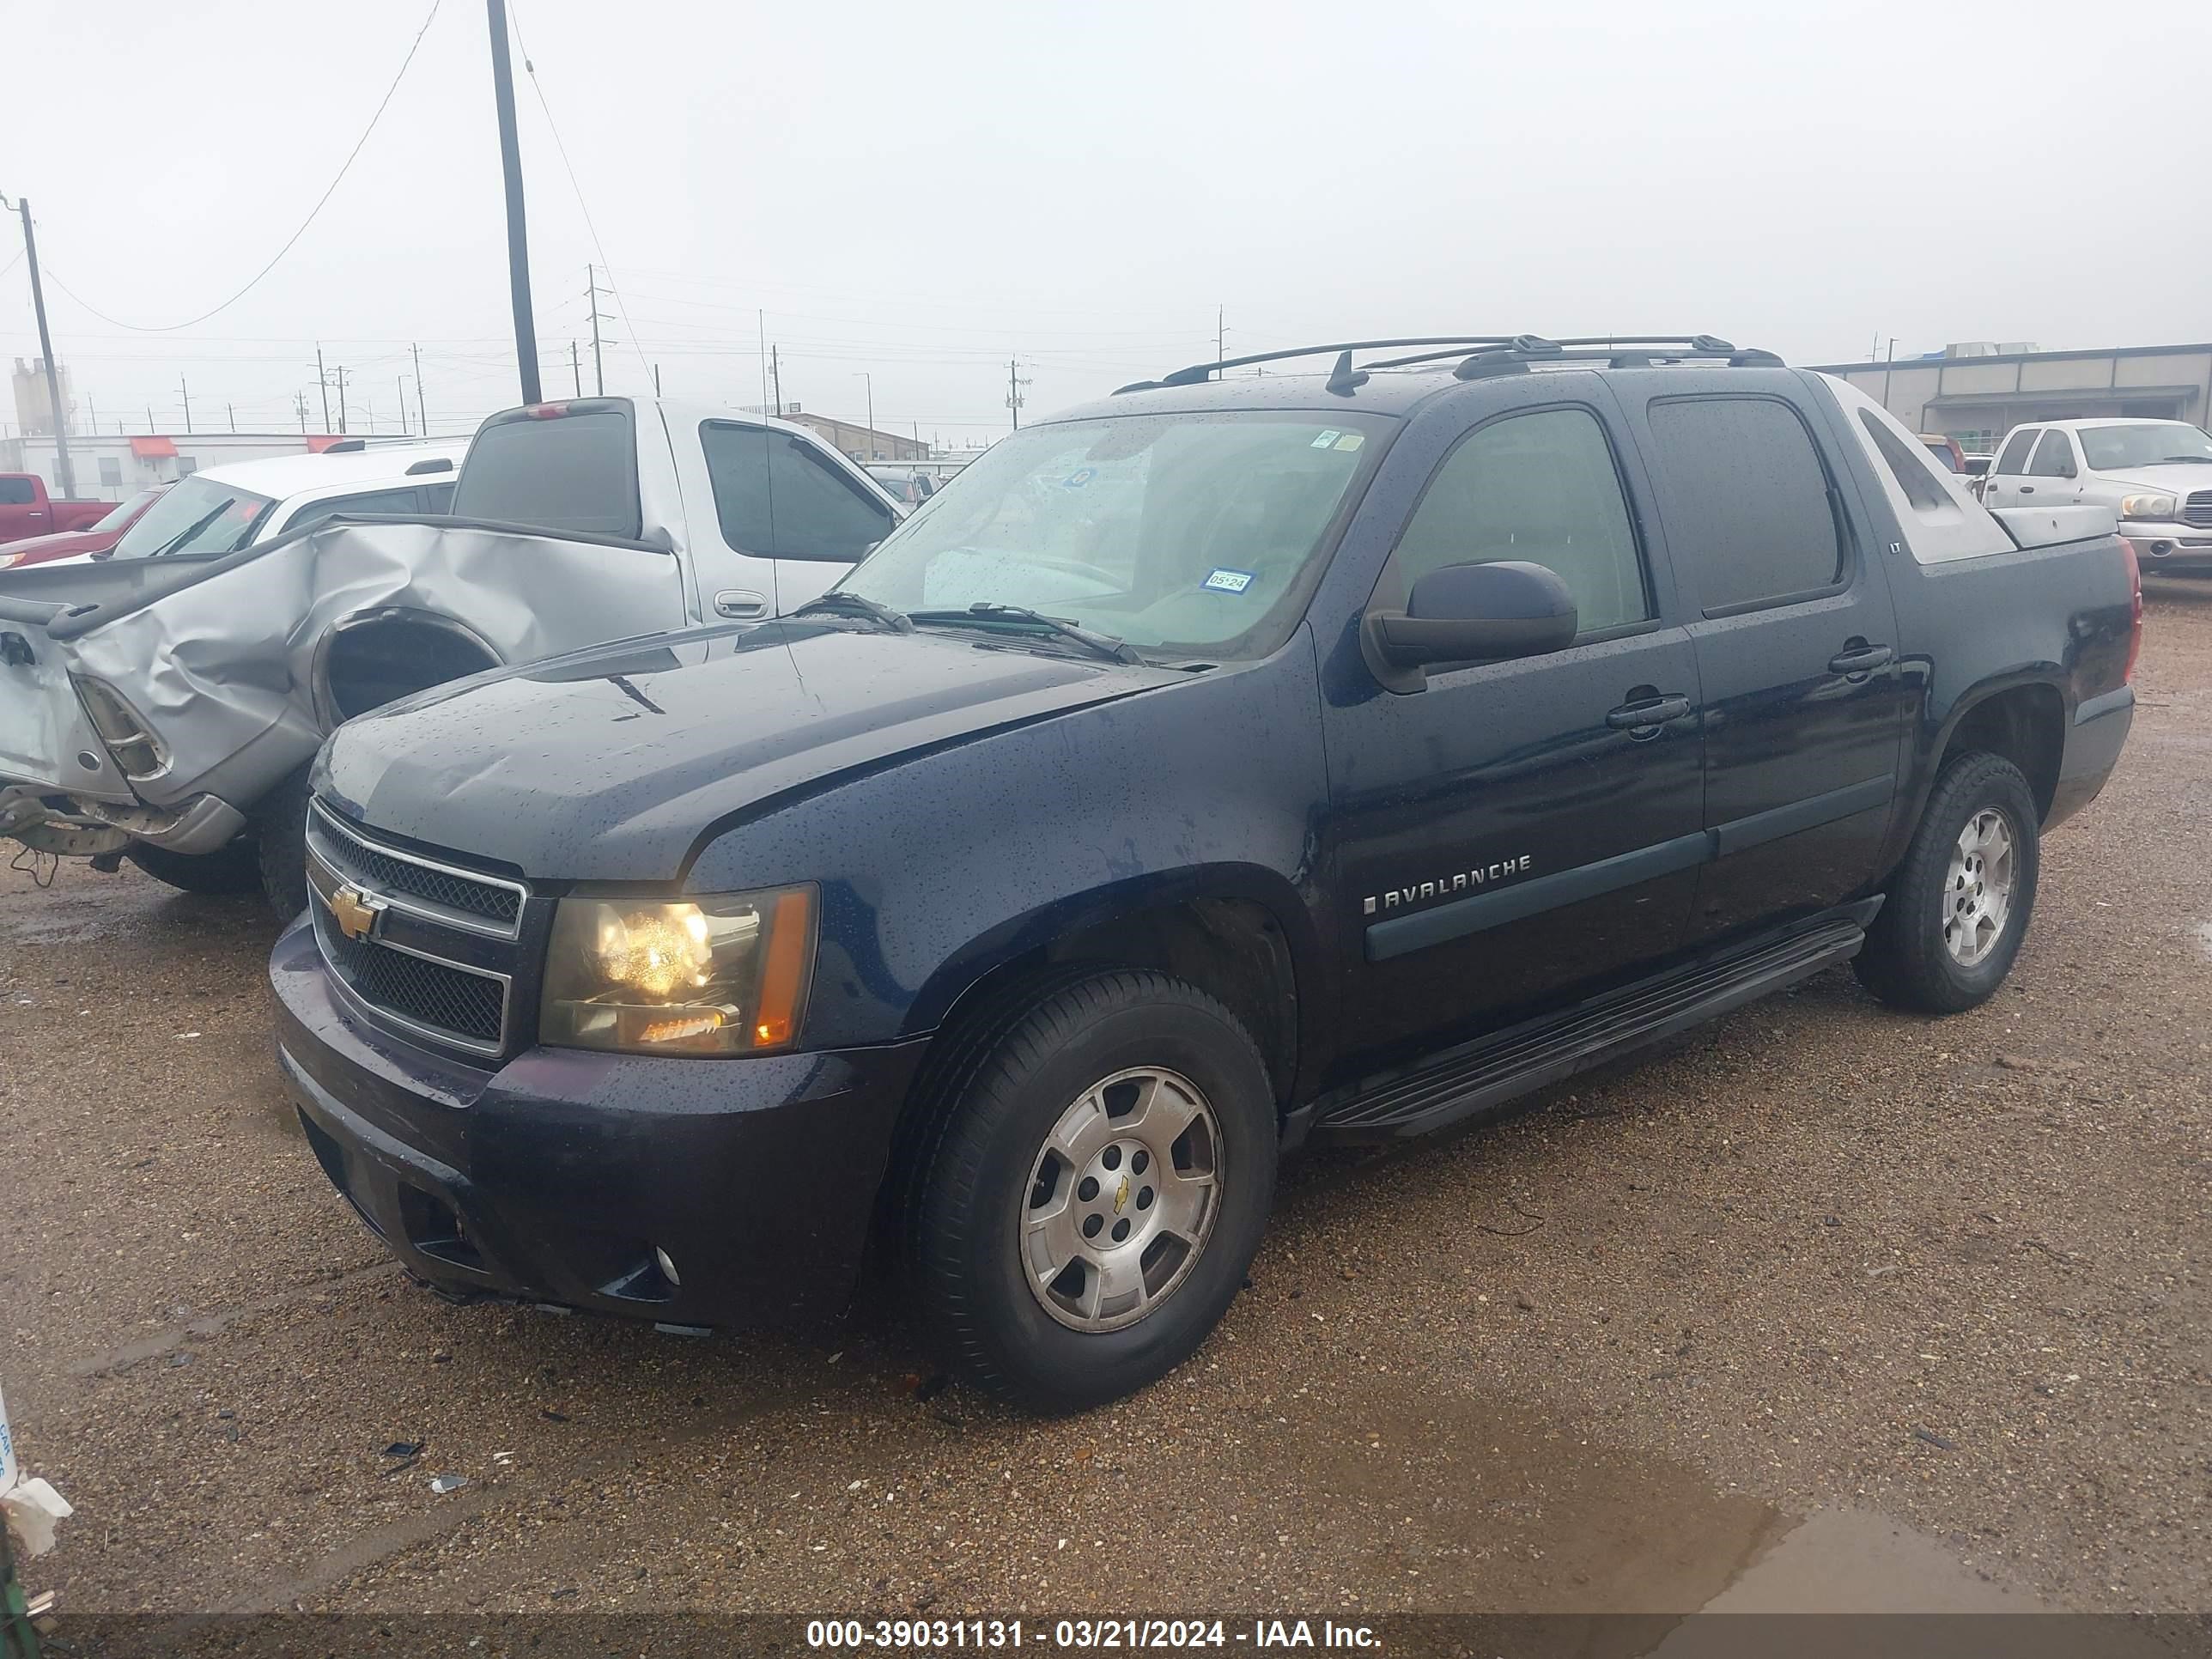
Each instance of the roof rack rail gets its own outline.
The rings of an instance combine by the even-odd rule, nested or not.
[[[1555,339],[1525,334],[1367,340],[1281,349],[1187,366],[1153,380],[1120,386],[1115,394],[1200,384],[1229,369],[1315,356],[1334,355],[1337,359],[1324,388],[1334,394],[1349,395],[1367,380],[1371,371],[1462,357],[1455,373],[1462,380],[1526,370],[1532,362],[1589,362],[1622,368],[1690,360],[1717,360],[1741,367],[1783,365],[1776,353],[1741,347],[1712,335],[1618,335]],[[1430,349],[1353,366],[1353,352],[1410,347]]]

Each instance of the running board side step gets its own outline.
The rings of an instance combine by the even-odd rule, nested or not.
[[[1881,900],[1876,898],[1831,913],[1800,930],[1672,969],[1462,1045],[1412,1069],[1382,1075],[1316,1111],[1311,1133],[1315,1143],[1366,1142],[1416,1135],[1496,1108],[1516,1097],[1720,1015],[1856,956]]]

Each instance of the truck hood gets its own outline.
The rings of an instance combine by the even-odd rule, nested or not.
[[[534,879],[675,882],[710,829],[737,816],[935,748],[1188,679],[1184,672],[1042,653],[1018,642],[930,631],[903,635],[806,619],[695,631],[579,653],[398,702],[347,723],[332,736],[318,771],[318,787],[331,804],[371,828],[510,866]]]
[[[2130,469],[2125,473],[2099,474],[2100,483],[2127,493],[2172,493],[2183,503],[2192,492],[2212,489],[2212,463],[2200,464],[2181,464]]]

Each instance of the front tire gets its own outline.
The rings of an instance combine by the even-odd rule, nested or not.
[[[255,811],[256,840],[258,850],[258,880],[267,902],[279,920],[289,923],[309,902],[306,873],[305,832],[310,793],[308,765],[301,767],[274,787]]]
[[[1854,965],[1859,980],[1875,995],[1895,1006],[1936,1015],[1962,1012],[1986,1001],[2005,981],[2024,939],[2034,904],[2039,869],[2039,816],[2034,798],[2023,775],[2011,763],[1995,754],[1974,751],[1950,761],[1941,774],[1911,843]]]
[[[1155,971],[1108,970],[1041,992],[968,1036],[933,1088],[945,1117],[911,1172],[906,1252],[927,1328],[953,1368],[980,1387],[1030,1409],[1063,1413],[1101,1404],[1156,1381],[1193,1353],[1227,1310],[1255,1252],[1273,1196],[1279,1139],[1273,1093],[1256,1048],[1237,1019],[1203,991]]]

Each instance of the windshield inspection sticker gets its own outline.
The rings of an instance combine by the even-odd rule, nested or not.
[[[1256,573],[1225,568],[1217,568],[1212,571],[1200,585],[1204,589],[1231,593],[1241,593],[1247,590],[1256,578]]]
[[[1078,489],[1085,487],[1097,477],[1097,468],[1086,466],[1079,469],[1069,476],[1064,482],[1063,487],[1071,489]]]
[[[1316,448],[1328,448],[1334,445],[1343,434],[1340,429],[1324,429],[1312,442],[1311,447]]]
[[[1358,433],[1345,433],[1337,438],[1333,447],[1336,450],[1343,452],[1353,452],[1360,448],[1364,442],[1364,435]]]

